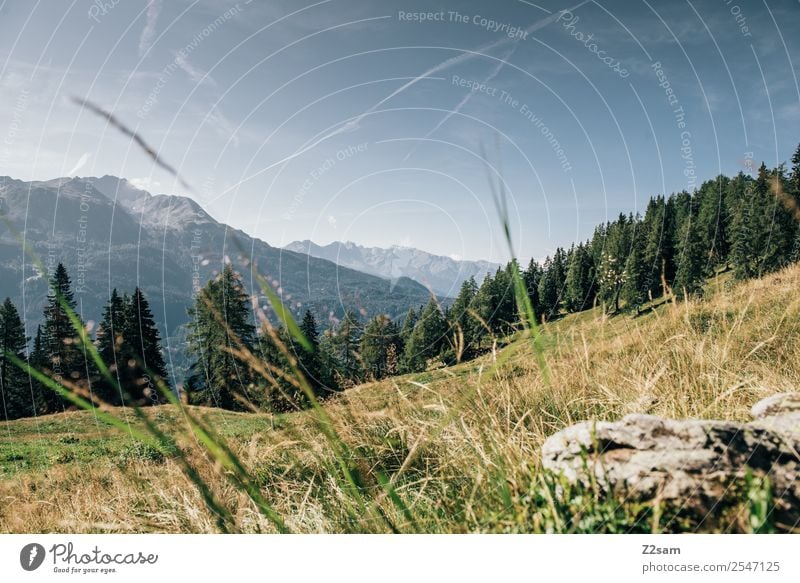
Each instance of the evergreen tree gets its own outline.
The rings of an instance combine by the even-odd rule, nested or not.
[[[476,301],[479,288],[473,276],[462,283],[459,293],[449,312],[449,324],[452,334],[456,340],[454,344],[462,343],[459,348],[462,355],[471,355],[477,344],[480,334],[480,323],[475,319],[474,312],[477,308]]]
[[[99,354],[103,361],[109,368],[111,374],[116,376],[117,382],[122,386],[124,372],[127,371],[127,363],[130,358],[130,354],[123,354],[123,331],[126,327],[125,321],[126,309],[125,302],[114,288],[107,304],[104,308],[101,321],[97,328],[96,341]],[[119,405],[123,402],[119,387],[109,383],[106,379],[102,379],[95,384],[95,393],[102,401],[110,404]]]
[[[339,384],[344,387],[357,384],[362,380],[363,372],[360,353],[360,349],[363,327],[355,312],[348,310],[337,327],[333,339],[334,353],[338,364]]]
[[[122,334],[124,343],[130,355],[127,364],[131,370],[129,374],[135,381],[126,389],[132,397],[141,404],[157,404],[163,400],[157,385],[161,383],[168,387],[167,369],[162,353],[160,334],[148,302],[141,289],[137,286],[124,309]],[[249,314],[245,304],[244,311],[230,311],[226,315],[231,318],[240,317],[243,321],[228,322],[228,326],[234,325],[236,334],[244,333],[249,346],[252,346],[253,329],[249,322]],[[237,294],[236,282],[226,282],[223,272],[223,292],[227,289],[229,294]],[[234,297],[234,301],[245,302],[247,297],[241,298]],[[228,278],[233,274],[231,269]],[[225,284],[233,287],[225,288]]]
[[[559,306],[559,291],[558,282],[559,278],[556,263],[548,256],[545,260],[542,269],[542,273],[540,278],[538,291],[540,310],[538,316],[544,319],[550,319],[558,314]]]
[[[88,384],[86,377],[87,364],[78,331],[68,317],[68,310],[77,316],[76,305],[71,287],[71,281],[63,264],[59,263],[50,281],[50,286],[44,311],[43,343],[47,354],[45,372],[52,376],[57,382],[65,381],[79,386]],[[49,413],[65,409],[66,403],[55,392],[49,391],[46,394],[46,406]],[[84,326],[79,320],[78,325]]]
[[[631,249],[625,263],[625,280],[621,292],[621,297],[625,301],[627,309],[634,309],[638,312],[641,307],[647,300],[648,291],[647,268],[644,257],[644,251],[642,243],[638,240],[644,236],[640,231],[641,223],[637,222],[634,229]]]
[[[694,197],[683,191],[676,196],[675,243],[677,262],[677,268],[673,285],[673,291],[677,297],[681,298],[694,295],[701,290],[705,275],[704,268],[707,264],[707,253],[704,249],[697,218],[699,201]]]
[[[608,226],[602,252],[601,251],[598,273],[598,296],[606,306],[613,305],[613,311],[618,313],[621,292],[626,278],[625,267],[630,247],[630,220],[621,213],[618,220]]]
[[[441,310],[435,298],[431,298],[425,307],[416,325],[409,341],[405,347],[405,361],[411,373],[425,370],[428,360],[439,356],[447,329],[447,325]]]
[[[400,332],[392,320],[386,315],[379,315],[367,322],[361,341],[361,357],[367,378],[378,380],[390,375],[393,367],[395,374],[397,371],[396,359],[401,350]],[[394,367],[390,366],[390,357],[394,354],[395,360]]]
[[[512,260],[503,268],[498,268],[494,278],[494,288],[496,292],[496,301],[493,312],[492,323],[492,329],[495,334],[501,335],[505,335],[509,334],[519,319],[519,315],[514,284],[514,271],[519,276],[519,268],[517,262]]]
[[[770,264],[773,258],[770,247],[770,238],[772,233],[773,219],[777,202],[771,192],[770,173],[763,162],[758,171],[758,175],[754,181],[749,181],[747,190],[737,206],[733,221],[734,229],[734,241],[732,251],[735,273],[738,279],[743,279],[760,276],[765,270],[774,267]]]
[[[38,324],[33,344],[28,360],[29,366],[38,371],[46,371],[48,364],[48,359],[41,325]],[[32,375],[28,375],[27,380],[31,393],[31,398],[34,405],[35,414],[47,413],[48,395],[52,391],[37,380]]]
[[[584,310],[592,304],[594,297],[594,268],[591,256],[587,246],[581,243],[570,251],[565,284],[565,306],[568,311],[573,312]]]
[[[762,272],[767,273],[780,269],[789,263],[793,251],[797,221],[793,213],[795,202],[791,193],[789,183],[786,178],[784,166],[782,164],[769,173],[767,186],[768,218],[769,229],[762,264]]]
[[[319,350],[320,384],[320,390],[323,397],[331,394],[340,390],[338,375],[339,364],[336,359],[335,344],[332,330],[328,329],[322,335],[319,342]]]
[[[320,335],[316,319],[310,310],[306,310],[299,327],[304,336],[311,346],[310,350],[304,347],[293,338],[288,339],[297,360],[298,367],[308,381],[316,397],[325,397],[336,388],[332,376],[326,376],[320,345]]]
[[[789,259],[793,262],[800,261],[800,146],[799,144],[791,159],[792,164],[791,171],[788,178],[788,184],[787,189],[792,202],[789,206],[793,206],[794,224],[794,234]]]
[[[729,178],[720,175],[714,180],[705,182],[695,195],[699,199],[697,218],[700,244],[706,260],[704,268],[704,272],[711,276],[717,267],[727,265],[729,251],[728,242],[729,218],[726,206],[726,194],[728,190]]]
[[[189,310],[190,318],[188,344],[188,353],[195,357],[189,384],[193,393],[191,401],[233,410],[241,410],[247,408],[241,401],[252,402],[251,390],[255,387],[249,365],[240,361],[233,353],[243,348],[252,354],[255,337],[255,328],[250,321],[248,298],[239,274],[235,272],[230,264],[226,264],[221,275],[208,282],[198,295],[194,307]]]
[[[489,330],[493,332],[499,328],[497,315],[498,307],[500,303],[502,281],[497,283],[496,278],[487,273],[487,275],[477,291],[475,302],[476,312],[480,320],[478,323],[479,329],[477,341],[479,349],[484,334]]]
[[[538,289],[540,280],[542,275],[542,267],[533,259],[531,259],[527,268],[523,273],[523,282],[527,290],[534,312],[538,319],[540,316],[541,308]]]
[[[17,364],[11,361],[11,356],[24,362],[26,358],[25,351],[27,344],[24,327],[17,310],[10,298],[6,298],[0,308],[0,392],[3,418],[7,420],[36,415],[36,405],[32,397],[28,374]]]

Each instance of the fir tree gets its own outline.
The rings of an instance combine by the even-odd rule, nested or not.
[[[190,382],[193,392],[192,401],[234,410],[241,410],[248,407],[240,401],[251,402],[250,391],[254,386],[249,365],[240,361],[233,353],[245,349],[252,354],[255,337],[255,328],[250,321],[247,295],[240,277],[233,269],[230,264],[226,264],[221,275],[208,282],[198,295],[194,307],[189,310],[190,315],[188,351],[196,359],[192,367]]]
[[[641,307],[647,300],[648,289],[647,280],[647,266],[644,259],[644,252],[643,247],[638,240],[641,234],[634,232],[634,240],[630,252],[625,263],[625,280],[621,292],[622,299],[624,300],[628,309],[634,309],[638,312]]]
[[[294,353],[297,359],[299,368],[308,381],[317,396],[325,395],[328,389],[323,381],[322,368],[320,360],[320,340],[318,326],[315,317],[309,309],[305,311],[299,328],[310,345],[310,349],[304,347],[292,338],[290,342]]]
[[[363,326],[355,312],[348,310],[337,327],[333,339],[334,354],[338,363],[338,373],[341,380],[340,385],[345,386],[351,386],[359,383],[362,379],[363,371],[359,352],[363,330]]]
[[[524,284],[528,294],[534,312],[538,319],[541,309],[538,288],[542,273],[542,267],[533,259],[531,259],[528,266],[522,275]]]
[[[148,302],[141,289],[137,286],[124,309],[122,339],[130,354],[127,364],[131,370],[129,375],[135,380],[127,389],[131,396],[142,404],[156,404],[161,402],[163,398],[160,393],[158,384],[168,385],[166,364],[162,354],[160,334]],[[252,346],[253,329],[249,324],[247,308],[245,303],[243,329],[242,323],[234,322],[238,330],[244,330],[248,346]],[[228,311],[226,317],[240,316],[242,312]],[[233,286],[228,293],[235,296],[237,289]],[[243,299],[234,297],[235,302]]]
[[[40,371],[46,371],[48,364],[48,358],[43,337],[42,327],[38,324],[33,344],[28,360],[29,366],[35,370]],[[47,413],[48,395],[52,391],[37,380],[32,375],[28,375],[27,379],[31,392],[31,398],[35,408],[35,414]]]
[[[50,281],[50,286],[44,310],[43,342],[46,354],[46,371],[58,382],[65,380],[72,384],[81,385],[87,384],[86,375],[87,364],[78,332],[69,318],[68,311],[76,315],[76,305],[71,287],[71,281],[63,264],[59,263]],[[52,412],[65,409],[66,403],[55,393],[49,390],[46,394],[47,411]],[[84,326],[79,320],[78,325]]]
[[[538,291],[538,298],[541,311],[539,315],[542,319],[549,319],[557,309],[558,297],[558,291],[556,279],[553,275],[553,263],[551,257],[547,256],[543,264],[541,276],[539,280]]]
[[[361,342],[361,357],[367,378],[378,380],[392,374],[390,371],[393,367],[395,372],[397,367],[396,358],[400,351],[400,334],[397,327],[387,315],[379,315],[369,321],[365,327]],[[395,360],[394,367],[390,366],[390,358],[393,353]]]
[[[477,291],[475,302],[476,312],[480,318],[479,325],[480,326],[477,340],[478,348],[480,348],[481,340],[487,328],[494,332],[498,327],[498,321],[497,314],[501,296],[501,289],[502,282],[497,282],[496,278],[487,273],[487,275]]]
[[[570,251],[565,284],[565,306],[568,311],[574,312],[583,310],[592,305],[594,293],[594,268],[591,256],[586,246],[581,243]]]
[[[480,323],[475,319],[476,301],[479,288],[473,276],[462,283],[459,293],[450,310],[448,319],[451,333],[454,337],[454,343],[462,355],[470,355],[477,345],[480,334]]]
[[[704,267],[707,263],[707,256],[704,250],[697,218],[698,199],[684,192],[679,194],[676,200],[676,223],[675,246],[677,253],[677,269],[673,285],[673,292],[680,298],[696,295],[701,290],[705,275]]]
[[[125,321],[126,309],[125,302],[114,288],[107,304],[104,308],[101,321],[97,328],[96,343],[99,354],[103,361],[109,368],[112,375],[116,376],[117,383],[123,385],[123,374],[127,369],[127,362],[130,358],[130,354],[123,354],[123,332],[126,327]],[[95,386],[95,394],[104,402],[117,405],[122,404],[123,400],[119,387],[105,379],[101,379]]]
[[[24,362],[26,358],[25,351],[27,344],[24,327],[17,310],[10,298],[6,298],[0,308],[0,392],[3,417],[7,420],[36,415],[36,404],[31,393],[31,387],[28,376],[18,364],[12,361],[12,357]]]
[[[447,329],[447,325],[438,303],[435,298],[431,298],[425,307],[416,325],[409,341],[405,347],[405,361],[411,373],[425,370],[428,360],[440,355]]]

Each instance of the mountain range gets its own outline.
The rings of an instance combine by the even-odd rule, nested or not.
[[[432,254],[415,248],[396,245],[388,248],[362,246],[352,242],[335,242],[322,246],[308,240],[291,242],[285,249],[334,262],[338,265],[396,281],[404,277],[412,279],[424,285],[440,297],[455,297],[464,281],[474,276],[479,285],[488,273],[496,271],[500,266],[486,261],[459,260],[450,257]]]
[[[0,211],[13,226],[12,230],[0,221],[0,299],[9,295],[25,317],[28,334],[33,334],[40,319],[47,290],[47,277],[31,258],[34,252],[50,273],[59,261],[64,263],[71,277],[78,307],[85,321],[98,320],[112,288],[130,293],[138,284],[149,298],[162,335],[179,337],[195,293],[229,261],[235,265],[251,290],[260,290],[254,272],[263,275],[297,316],[310,307],[325,328],[329,319],[341,317],[346,309],[354,309],[365,319],[383,312],[395,317],[428,301],[430,293],[424,286],[405,276],[393,281],[335,264],[331,261],[272,246],[212,218],[198,203],[187,197],[149,193],[137,188],[125,179],[107,175],[100,178],[67,178],[28,182],[0,176]],[[22,237],[30,252],[25,253],[18,237]],[[260,305],[268,302],[259,294]]]

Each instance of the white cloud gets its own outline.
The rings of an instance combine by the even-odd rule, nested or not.
[[[187,59],[176,53],[175,56],[175,62],[189,77],[195,84],[208,84],[213,86],[217,85],[216,81],[206,72],[192,65]]]
[[[75,176],[79,170],[85,166],[91,156],[91,152],[85,152],[79,159],[75,166],[67,173],[67,176]]]
[[[146,16],[146,23],[140,37],[138,50],[140,58],[147,52],[152,45],[156,30],[157,21],[162,7],[161,0],[148,0]]]

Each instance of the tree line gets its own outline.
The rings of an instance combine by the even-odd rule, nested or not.
[[[496,340],[514,332],[520,320],[514,288],[515,278],[521,277],[537,318],[545,321],[600,305],[606,313],[638,312],[662,298],[682,299],[701,295],[706,278],[728,270],[738,279],[757,277],[800,260],[800,145],[788,172],[783,165],[769,169],[762,163],[756,175],[719,176],[702,184],[696,191],[650,198],[643,215],[625,214],[596,227],[590,239],[556,251],[541,262],[531,260],[524,270],[514,259],[478,284],[473,277],[463,283],[454,301],[444,306],[434,297],[396,321],[382,313],[366,321],[353,310],[323,328],[313,312],[307,310],[294,331],[272,323],[254,303],[239,273],[229,264],[199,292],[191,309],[186,349],[192,363],[182,385],[190,403],[236,410],[292,410],[363,382],[455,363],[481,354]],[[60,264],[53,275],[42,324],[37,330],[30,353],[26,354],[27,339],[15,307],[8,298],[0,309],[0,341],[3,355],[13,354],[88,397],[111,404],[160,402],[158,384],[168,385],[158,331],[143,293],[137,288],[130,297],[113,291],[96,332],[95,345],[119,382],[108,383],[93,370],[64,307],[76,308],[66,270]],[[66,404],[59,396],[42,388],[4,356],[0,362],[0,379],[6,418],[64,410]]]
[[[120,405],[125,404],[148,405],[162,402],[162,391],[169,388],[166,366],[162,353],[160,335],[147,300],[142,290],[137,287],[131,295],[121,295],[114,289],[104,310],[93,341],[112,378],[106,379],[96,367],[77,331],[87,327],[79,317],[70,278],[64,265],[59,263],[50,279],[50,288],[45,302],[43,323],[37,327],[31,347],[18,311],[8,297],[0,308],[0,391],[4,419],[14,419],[64,411],[73,404],[39,382],[13,359],[20,361],[52,378],[68,390],[96,404]]]
[[[702,184],[696,191],[650,198],[643,216],[629,214],[597,226],[591,238],[567,248],[558,248],[541,263],[533,260],[523,270],[514,259],[478,284],[473,277],[464,282],[451,306],[442,306],[435,297],[397,321],[380,314],[365,322],[352,310],[322,331],[313,313],[307,310],[299,327],[311,347],[304,347],[284,326],[259,334],[251,323],[249,301],[240,277],[228,265],[219,278],[206,286],[192,311],[190,352],[196,359],[187,385],[191,402],[240,410],[254,406],[281,409],[304,406],[308,399],[289,372],[293,366],[305,374],[316,399],[359,383],[450,364],[477,356],[495,340],[514,332],[520,320],[514,288],[515,273],[522,279],[537,317],[544,321],[597,306],[611,314],[627,311],[637,313],[660,298],[682,299],[701,295],[706,278],[731,269],[738,280],[757,277],[800,260],[800,149],[798,145],[788,174],[783,165],[770,170],[763,163],[754,177],[741,173],[732,178],[721,175]]]

